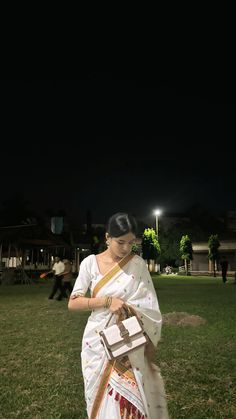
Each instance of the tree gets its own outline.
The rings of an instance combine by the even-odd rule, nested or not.
[[[185,268],[186,275],[188,275],[188,262],[193,259],[193,254],[192,243],[188,235],[183,235],[180,241],[180,249],[181,259],[183,259],[184,260]]]
[[[140,250],[138,245],[136,244],[138,243],[134,243],[132,246],[132,252],[136,254],[140,254],[139,253]]]
[[[181,234],[180,234],[173,229],[170,229],[170,230],[162,232],[159,241],[161,249],[161,254],[159,258],[159,261],[163,267],[167,265],[170,265],[174,267],[179,266],[180,263],[179,245]]]
[[[216,235],[211,235],[209,238],[208,243],[209,251],[208,256],[209,260],[211,260],[213,264],[213,267],[214,277],[216,277],[216,262],[217,262],[219,258],[219,254],[218,249],[220,246],[220,242],[218,238],[218,237],[217,233]]]
[[[105,232],[106,232],[104,227],[98,226],[95,227],[91,226],[91,231],[89,235],[91,236],[91,252],[95,254],[101,253],[103,251],[107,248],[105,240]]]
[[[148,267],[149,265],[150,260],[156,260],[159,255],[161,252],[160,244],[159,244],[155,230],[152,228],[146,228],[143,233],[142,240],[142,255],[144,259],[148,261]]]

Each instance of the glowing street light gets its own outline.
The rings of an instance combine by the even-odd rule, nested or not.
[[[156,223],[156,229],[157,239],[158,237],[158,218],[161,214],[161,210],[160,209],[156,209],[154,212]]]

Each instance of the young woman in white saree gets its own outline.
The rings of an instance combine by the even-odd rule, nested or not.
[[[135,241],[137,229],[136,222],[134,218],[125,213],[116,213],[109,219],[106,236],[108,249],[97,255],[91,254],[82,261],[78,275],[68,305],[69,310],[91,310],[83,336],[81,356],[86,404],[89,419],[118,419],[122,418],[153,419],[169,419],[163,381],[159,369],[152,361],[155,354],[155,349],[161,334],[162,319],[156,294],[151,277],[144,261],[140,256],[132,254],[132,247]],[[124,320],[124,307],[128,307],[139,318],[148,337],[148,344],[137,349],[121,359],[113,360],[108,359],[98,333],[103,330],[112,312],[113,314],[110,324],[114,324],[119,320]],[[91,297],[85,296],[89,289]]]

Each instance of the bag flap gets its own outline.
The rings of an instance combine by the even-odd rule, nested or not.
[[[119,327],[115,324],[103,330],[102,335],[104,335],[108,344],[110,346],[123,341]],[[128,318],[123,321],[122,322],[125,327],[129,332],[129,336],[132,337],[139,333],[143,331],[141,325],[138,320],[135,316]]]

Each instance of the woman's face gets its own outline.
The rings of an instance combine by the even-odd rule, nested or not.
[[[132,249],[132,247],[135,242],[136,237],[133,233],[129,233],[118,237],[109,237],[108,235],[109,248],[111,252],[112,252],[118,257],[122,258],[131,253]]]

